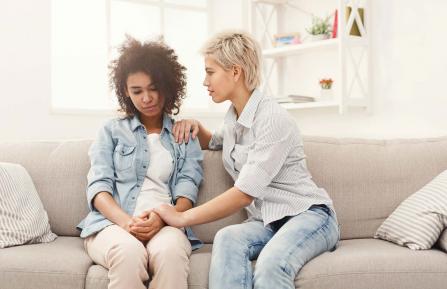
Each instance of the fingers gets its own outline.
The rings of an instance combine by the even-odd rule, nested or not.
[[[149,210],[143,211],[138,217],[144,220],[145,219],[149,218],[149,216],[153,211],[153,209],[151,209]]]
[[[154,235],[155,237],[156,232],[157,234],[159,230],[152,230],[151,232],[145,233],[144,234],[136,233],[134,236],[141,241],[148,241],[153,238]]]
[[[188,144],[190,135],[191,127],[191,122],[190,124],[189,122],[185,124],[184,129],[184,140],[186,144],[187,142]]]
[[[193,119],[186,119],[179,121],[175,122],[174,126],[173,127],[173,132],[174,138],[176,142],[181,144],[184,140],[186,144],[187,143],[189,142],[190,138],[195,139],[199,131],[199,126],[197,121]]]
[[[179,123],[179,128],[178,143],[181,144],[183,142],[185,134],[185,128],[187,124],[186,125],[186,120],[182,120],[180,124]]]
[[[197,123],[194,127],[193,125],[192,138],[193,139],[195,139],[199,131],[199,127]]]

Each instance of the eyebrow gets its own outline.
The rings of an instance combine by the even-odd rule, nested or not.
[[[141,86],[130,86],[130,89],[134,89],[143,88]],[[151,87],[149,86],[154,86],[154,84],[152,83],[150,83],[146,86]]]

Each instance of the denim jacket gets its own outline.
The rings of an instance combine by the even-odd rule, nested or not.
[[[120,207],[129,215],[133,215],[137,199],[142,187],[150,160],[148,152],[147,133],[139,118],[135,116],[128,118],[118,118],[108,121],[99,132],[96,140],[89,149],[89,155],[91,162],[91,167],[88,174],[87,199],[90,212],[83,221],[76,227],[81,230],[81,237],[85,238],[105,228],[113,223],[102,215],[93,205],[92,201],[95,196],[102,191],[109,192]],[[202,164],[203,154],[197,140],[192,140],[187,144],[176,144],[172,132],[172,120],[166,113],[163,117],[163,126],[160,134],[161,144],[171,153],[174,168],[169,180],[169,185],[171,197],[171,204],[175,205],[177,198],[186,197],[194,204],[197,199],[198,188],[202,180],[203,174]],[[188,226],[185,230],[193,249],[201,248],[202,242],[194,234]]]

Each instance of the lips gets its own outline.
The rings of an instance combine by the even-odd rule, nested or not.
[[[151,106],[147,107],[143,107],[143,110],[153,110],[157,107],[155,106]]]

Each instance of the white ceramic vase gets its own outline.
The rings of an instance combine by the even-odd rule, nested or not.
[[[318,34],[316,35],[310,35],[310,39],[312,42],[315,41],[319,41],[328,39],[329,36],[326,34]]]
[[[320,91],[320,94],[319,101],[329,101],[333,100],[333,90],[331,89],[323,89],[323,87]]]

